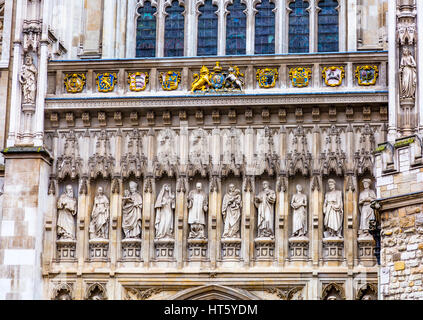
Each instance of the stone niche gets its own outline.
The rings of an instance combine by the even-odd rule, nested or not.
[[[189,190],[187,190],[187,198],[190,192],[196,188],[197,183],[202,183],[202,189],[205,194],[207,198],[208,204],[208,209],[205,213],[205,222],[206,224],[204,228],[204,238],[190,238],[190,226],[188,223],[187,230],[187,238],[188,260],[191,261],[208,261],[208,227],[209,229],[208,220],[208,213],[210,209],[209,179],[207,177],[203,177],[199,175],[194,176],[189,178],[188,184],[189,186]],[[187,222],[189,215],[189,208],[187,211]]]
[[[154,222],[153,226],[154,234],[154,239],[155,257],[157,261],[175,261],[175,232],[177,229],[176,208],[176,183],[175,178],[169,177],[166,174],[165,176],[156,180],[155,188],[154,211]],[[171,192],[175,197],[175,208],[172,209],[173,229],[172,235],[159,238],[156,237],[157,234],[156,229],[156,218],[157,210],[155,207],[156,202],[160,193],[162,189],[165,184],[169,185]]]
[[[89,248],[89,255],[90,261],[109,261],[109,249],[111,222],[110,204],[111,194],[110,181],[102,178],[97,178],[90,181],[89,196],[89,209],[87,213],[90,223],[87,230],[88,234],[89,242],[88,240]],[[108,220],[105,224],[107,227],[106,237],[97,237],[91,238],[89,231],[92,218],[92,213],[96,196],[98,191],[99,187],[102,187],[104,195],[107,197],[109,204],[109,213]]]
[[[342,218],[342,226],[341,237],[332,236],[328,233],[324,224],[325,214],[322,214],[323,222],[323,238],[322,242],[323,248],[323,260],[326,261],[331,262],[335,261],[342,262],[344,258],[344,246],[345,224],[345,197],[343,185],[344,185],[342,177],[334,175],[327,176],[323,180],[323,188],[324,192],[323,197],[323,202],[327,193],[330,191],[328,185],[328,181],[331,179],[335,180],[336,185],[334,190],[338,190],[342,192],[343,211]],[[323,203],[322,206],[323,209]]]
[[[310,203],[309,191],[310,187],[310,180],[304,177],[297,174],[293,177],[289,179],[288,190],[288,224],[287,226],[289,238],[288,240],[289,244],[289,259],[293,261],[296,260],[304,261],[308,260],[309,256],[309,233],[311,222],[310,220],[311,214],[309,213]],[[305,234],[301,235],[293,235],[294,209],[291,205],[292,200],[293,196],[297,193],[296,186],[301,184],[302,188],[302,192],[306,197],[307,201],[306,206],[306,223]]]
[[[241,195],[241,206],[239,222],[239,237],[234,236],[232,237],[223,237],[225,224],[225,219],[222,214],[222,208],[218,214],[218,221],[221,220],[221,227],[220,231],[221,241],[221,259],[224,261],[239,261],[241,258],[241,245],[242,230],[243,230],[242,226],[243,200],[242,177],[235,177],[232,173],[229,176],[222,180],[220,193],[222,197],[221,201],[223,206],[223,200],[225,196],[229,189],[229,185],[233,184],[235,188],[239,190]]]
[[[76,261],[76,242],[78,230],[77,229],[78,204],[78,181],[67,178],[58,184],[59,188],[55,203],[56,213],[54,217],[55,221],[54,225],[56,226],[54,232],[56,239],[56,261],[65,261],[72,262]],[[57,206],[59,198],[65,191],[67,185],[72,185],[73,195],[76,200],[77,212],[73,217],[74,229],[74,239],[58,239],[57,230],[58,214],[58,210]]]
[[[142,234],[141,232],[140,237],[136,238],[125,238],[124,232],[122,228],[123,211],[118,212],[121,217],[120,233],[121,235],[121,252],[123,261],[141,261],[142,259],[141,255],[142,241]],[[131,176],[129,178],[124,180],[121,192],[121,204],[123,207],[122,199],[125,195],[126,191],[129,191],[130,189],[129,183],[132,181],[137,183],[137,191],[141,194],[143,207],[144,209],[145,204],[143,194],[143,185],[142,180]]]
[[[254,204],[255,214],[255,226],[254,224],[255,236],[254,242],[255,244],[255,259],[259,261],[263,260],[267,261],[275,259],[275,234],[276,230],[275,226],[276,212],[276,201],[273,206],[273,213],[272,220],[271,224],[273,228],[273,235],[267,236],[259,236],[258,231],[258,208]],[[274,191],[277,199],[277,197],[275,177],[271,176],[264,174],[260,176],[256,176],[255,183],[255,188],[253,198],[259,194],[263,189],[263,182],[266,181],[269,183],[269,188]]]

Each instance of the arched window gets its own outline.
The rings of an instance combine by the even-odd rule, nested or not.
[[[300,53],[309,52],[309,14],[306,10],[310,4],[304,0],[296,0],[293,2],[291,2],[289,6],[291,10],[289,18],[289,53]]]
[[[256,6],[257,11],[255,18],[255,54],[271,54],[275,52],[275,15],[273,11],[275,5],[268,0],[261,0],[263,1]]]
[[[318,14],[318,52],[332,52],[339,51],[339,38],[338,15],[338,10],[336,9],[338,6],[338,0],[322,0],[318,2],[318,7],[321,9]]]
[[[136,35],[136,57],[154,57],[156,52],[156,18],[153,14],[156,12],[156,8],[152,7],[150,1],[145,1],[143,7],[138,8],[137,28]]]
[[[211,0],[206,0],[200,11],[201,12],[198,19],[198,37],[197,54],[198,56],[213,55],[217,55],[217,43],[218,25],[218,21],[217,16],[215,12],[217,11],[217,6],[213,5]]]
[[[184,17],[181,13],[184,11],[184,7],[179,5],[178,1],[175,0],[170,7],[166,10],[167,14],[165,21],[164,51],[164,56],[168,57],[183,56],[184,54]]]
[[[244,12],[243,12],[246,8],[244,4],[241,4],[240,0],[234,0],[232,5],[228,5],[228,11],[226,25],[226,55],[242,55],[246,53],[246,16]]]

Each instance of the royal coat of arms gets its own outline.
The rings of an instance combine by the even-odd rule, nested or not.
[[[265,68],[263,69],[257,69],[256,76],[257,81],[260,88],[271,88],[275,86],[277,78],[278,78],[278,73],[277,68],[272,69],[270,68]]]
[[[115,85],[117,82],[117,77],[116,73],[99,73],[96,78],[97,88],[98,86],[98,91],[103,92],[110,92],[114,90]]]
[[[191,92],[221,92],[242,91],[244,83],[243,80],[244,74],[240,72],[239,68],[236,66],[232,66],[228,67],[227,72],[221,71],[223,70],[218,61],[213,68],[213,72],[210,72],[208,68],[204,66],[200,69],[200,73],[193,73],[194,80],[191,86]]]
[[[324,67],[322,71],[322,75],[326,85],[329,86],[333,87],[341,85],[345,74],[344,68],[341,66],[331,66],[329,67]]]
[[[149,79],[149,74],[146,72],[137,72],[133,73],[128,73],[128,77],[129,89],[131,91],[136,91],[134,92],[142,91],[145,89]]]
[[[159,80],[163,90],[176,90],[181,79],[181,75],[180,72],[173,71],[170,71],[166,72],[161,72],[160,75]]]
[[[312,73],[311,68],[301,67],[297,67],[295,68],[291,68],[289,74],[292,84],[295,87],[305,87],[309,85]]]
[[[366,65],[362,66],[357,66],[356,68],[355,75],[358,80],[358,84],[362,86],[374,85],[378,76],[378,67],[375,65],[372,66]]]
[[[66,88],[67,93],[77,93],[82,92],[83,89],[86,81],[86,77],[85,74],[81,73],[73,73],[71,74],[65,74],[64,80],[64,84]]]

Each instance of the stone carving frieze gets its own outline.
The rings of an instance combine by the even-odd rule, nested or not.
[[[209,146],[208,139],[209,135],[203,128],[197,128],[199,129],[192,130],[189,137],[189,159],[188,172],[190,176],[200,173],[204,177],[208,171],[210,160]]]
[[[303,300],[303,288],[302,286],[298,286],[296,287],[273,287],[265,288],[265,291],[272,294],[276,295],[279,299],[284,300]]]
[[[124,299],[127,300],[146,300],[153,296],[154,295],[159,293],[163,291],[163,289],[158,287],[159,288],[154,288],[154,287],[146,289],[145,288],[125,287],[125,294]]]
[[[73,298],[73,283],[57,283],[54,287],[52,291],[52,299],[57,300],[72,300]]]
[[[324,150],[320,157],[321,169],[321,174],[326,175],[330,174],[332,171],[338,175],[342,175],[344,171],[345,165],[346,155],[342,147],[340,133],[339,129],[333,124],[328,131],[325,141]]]
[[[294,135],[292,141],[292,147],[291,151],[287,155],[287,161],[288,173],[291,177],[297,173],[299,173],[305,176],[309,174],[311,169],[311,163],[312,157],[310,152],[308,148],[307,137],[305,133],[304,129],[301,125],[296,127],[294,131]]]
[[[79,154],[79,148],[77,136],[76,136],[74,131],[70,130],[65,136],[64,150],[62,155],[57,158],[56,165],[56,174],[59,179],[64,179],[67,175],[72,179],[83,174],[83,161]]]
[[[87,288],[85,298],[88,300],[106,300],[107,298],[107,291],[104,283],[100,283],[96,282],[96,283],[89,284]]]
[[[134,129],[127,134],[127,149],[126,153],[122,156],[121,161],[121,173],[122,177],[127,178],[132,174],[138,178],[142,175],[142,173],[145,169],[146,162],[146,158],[142,152],[142,135],[139,129]]]
[[[177,137],[175,131],[167,128],[160,131],[157,136],[157,155],[155,158],[155,176],[161,176],[165,173],[169,176],[174,176],[178,169],[179,159],[177,155],[176,146]]]
[[[222,175],[226,176],[231,172],[236,176],[240,175],[244,161],[242,151],[242,131],[239,129],[232,128],[230,129],[225,129],[221,131],[222,141],[222,148],[221,165]]]
[[[106,130],[101,130],[97,137],[95,152],[88,160],[89,174],[91,178],[95,178],[98,176],[107,177],[112,176],[113,172],[113,168],[115,160],[111,154],[110,141],[109,136]]]
[[[355,159],[355,172],[360,175],[367,171],[371,173],[373,172],[373,168],[374,162],[373,152],[375,148],[375,139],[373,131],[368,123],[362,128],[359,143],[359,150],[355,152],[354,161]]]

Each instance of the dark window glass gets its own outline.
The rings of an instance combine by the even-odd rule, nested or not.
[[[151,6],[151,3],[146,1],[143,6],[138,9],[139,16],[137,20],[136,45],[136,57],[154,57],[156,48],[156,18],[154,15],[156,9]]]
[[[300,53],[309,52],[309,13],[305,10],[309,7],[309,3],[303,0],[295,0],[295,2],[291,2],[289,6],[291,10],[289,18],[289,53]]]
[[[338,10],[336,9],[338,6],[338,0],[321,0],[318,4],[319,8],[321,9],[318,14],[318,52],[334,52],[339,51],[339,44],[338,21]]]
[[[268,0],[264,0],[256,6],[257,11],[255,18],[255,54],[271,54],[275,52],[275,16],[273,11],[275,5]]]
[[[184,54],[184,17],[181,13],[184,11],[184,7],[180,6],[177,0],[173,1],[171,6],[166,9],[167,15],[165,19],[165,23],[164,56],[168,57],[183,56]]]
[[[204,5],[200,9],[201,14],[199,15],[198,22],[198,39],[197,54],[198,56],[213,55],[217,55],[217,43],[218,23],[218,19],[215,13],[218,9],[217,6],[213,5],[211,0],[206,0]]]
[[[227,22],[226,29],[226,55],[242,55],[246,53],[246,16],[243,11],[246,9],[245,5],[240,3],[240,0],[234,0],[233,4],[228,6]]]

